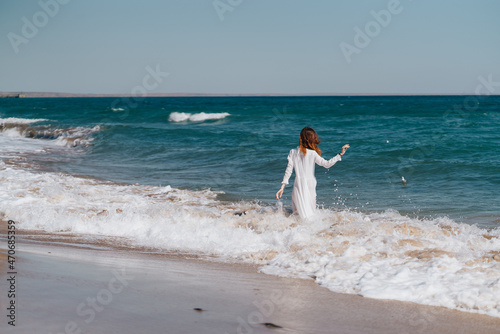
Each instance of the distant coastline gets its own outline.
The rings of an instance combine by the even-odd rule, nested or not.
[[[142,96],[127,94],[98,94],[90,93],[86,94],[74,93],[50,92],[0,92],[0,98],[63,98],[102,97],[117,97],[121,98],[128,97],[205,97],[306,97],[319,96],[317,97],[354,96],[463,96],[474,95],[472,94],[386,94],[364,93],[354,93],[350,94],[344,93],[315,93],[293,94],[225,94],[203,93],[153,93]]]
[[[26,97],[24,93],[0,93],[0,98],[22,98]]]

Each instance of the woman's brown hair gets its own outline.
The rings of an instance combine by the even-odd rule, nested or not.
[[[319,155],[321,156],[321,151],[317,145],[319,145],[320,141],[315,130],[310,127],[306,127],[301,130],[300,137],[300,150],[305,156],[307,153],[307,149],[315,150],[318,154]]]

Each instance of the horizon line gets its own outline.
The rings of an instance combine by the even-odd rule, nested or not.
[[[7,98],[11,97],[16,98],[40,98],[63,97],[115,97],[119,98],[132,97],[144,98],[149,97],[317,97],[330,97],[365,96],[472,96],[476,94],[456,93],[455,94],[431,93],[423,94],[425,93],[300,93],[296,94],[276,93],[202,93],[184,93],[180,92],[174,93],[152,93],[144,95],[136,95],[128,93],[76,93],[54,92],[0,92],[0,98]],[[491,94],[494,96],[498,96],[499,94]]]

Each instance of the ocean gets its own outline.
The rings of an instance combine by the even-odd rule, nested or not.
[[[215,257],[220,260],[258,263],[263,273],[312,279],[332,291],[408,301],[500,316],[500,131],[500,96],[354,96],[350,97],[204,97],[126,98],[46,98],[0,99],[0,216],[17,221],[20,228],[45,231],[58,235],[81,234],[87,237],[119,238],[132,247],[150,247],[160,252],[191,253]],[[318,215],[308,222],[290,214],[292,182],[287,186],[282,201],[273,199],[281,184],[289,150],[298,146],[300,129],[312,126],[320,137],[323,156],[328,159],[339,153],[344,143],[351,146],[342,160],[329,170],[316,166]]]

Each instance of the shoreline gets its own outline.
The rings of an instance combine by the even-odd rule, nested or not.
[[[60,240],[49,240],[48,236],[29,237],[23,229],[16,236],[17,285],[18,303],[16,328],[2,322],[2,332],[45,332],[50,333],[79,332],[103,333],[116,332],[123,333],[152,332],[257,333],[280,332],[315,333],[428,333],[456,333],[461,332],[498,333],[500,318],[437,307],[398,301],[367,298],[355,295],[334,293],[310,280],[281,277],[259,273],[257,265],[211,261],[193,255],[161,254],[148,253],[144,250],[126,248],[112,243],[86,244],[81,240],[72,245]],[[0,243],[2,251],[2,276],[5,276],[6,254],[5,222],[2,222]],[[2,277],[0,299],[5,318],[6,279]]]

